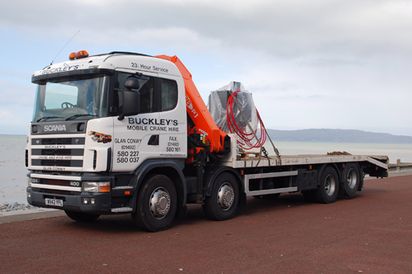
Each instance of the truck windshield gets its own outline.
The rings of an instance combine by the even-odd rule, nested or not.
[[[95,77],[68,79],[49,79],[46,83],[37,85],[36,104],[33,117],[33,122],[38,122],[48,120],[60,120],[83,119],[89,119],[95,117],[103,117],[107,116],[107,91],[106,84],[107,76]]]

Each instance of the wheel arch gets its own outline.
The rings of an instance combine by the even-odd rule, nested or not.
[[[205,182],[205,197],[211,196],[211,192],[213,187],[213,183],[219,175],[226,172],[235,176],[236,180],[238,181],[239,189],[240,193],[244,193],[244,186],[243,186],[241,177],[238,172],[234,169],[229,167],[222,166],[216,167],[211,168],[206,171]]]
[[[178,213],[186,203],[187,188],[185,178],[182,171],[184,164],[184,160],[166,159],[151,159],[146,161],[135,170],[133,180],[133,186],[135,191],[132,199],[133,213],[136,209],[136,199],[145,179],[154,174],[161,174],[169,177],[173,182],[176,188],[178,199]]]

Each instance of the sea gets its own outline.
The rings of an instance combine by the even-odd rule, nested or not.
[[[25,190],[27,185],[27,170],[24,165],[24,152],[26,144],[26,136],[18,135],[0,135],[0,209],[5,205],[16,204],[26,204],[26,194]],[[398,158],[403,162],[408,162],[412,163],[412,144],[397,144],[353,143],[335,143],[301,142],[276,142],[275,144],[281,155],[292,155],[297,154],[301,155],[308,154],[324,154],[335,151],[345,151],[352,154],[367,155],[388,155],[391,163],[396,163]]]

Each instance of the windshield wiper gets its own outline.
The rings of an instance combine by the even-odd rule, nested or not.
[[[55,116],[42,116],[44,117],[40,117],[40,118],[35,121],[37,122],[41,122],[39,121],[46,120],[52,118],[61,118],[63,117]]]
[[[75,114],[71,116],[70,116],[65,119],[66,121],[68,120],[72,120],[77,118],[80,117],[88,116],[92,117],[96,117],[99,115],[89,114]]]

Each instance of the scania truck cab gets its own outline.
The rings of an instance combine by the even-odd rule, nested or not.
[[[91,219],[103,213],[118,212],[132,212],[132,205],[136,200],[134,184],[146,173],[157,169],[167,171],[173,176],[180,177],[187,154],[187,119],[183,78],[173,63],[157,58],[150,58],[142,55],[114,52],[98,56],[80,58],[64,63],[49,66],[33,75],[33,83],[37,84],[34,115],[30,131],[29,148],[26,152],[30,183],[28,190],[28,200],[31,205],[41,206],[60,207],[75,218]],[[160,188],[152,194],[163,202],[164,191]]]
[[[178,58],[164,55],[153,56],[124,52],[115,52],[91,56],[85,50],[70,54],[70,61],[50,65],[33,74],[32,81],[37,87],[34,112],[26,150],[26,165],[29,169],[27,195],[29,204],[40,207],[63,209],[69,217],[77,221],[95,221],[101,214],[131,213],[134,221],[148,230],[155,231],[169,227],[179,212],[183,212],[187,203],[202,203],[207,216],[218,221],[233,217],[247,196],[258,196],[300,191],[306,195],[326,203],[335,201],[339,191],[352,198],[362,187],[364,173],[376,176],[386,176],[388,159],[384,156],[319,156],[303,157],[299,156],[251,157],[239,153],[238,139],[229,132],[225,132],[217,126],[195,86],[190,73]]]

